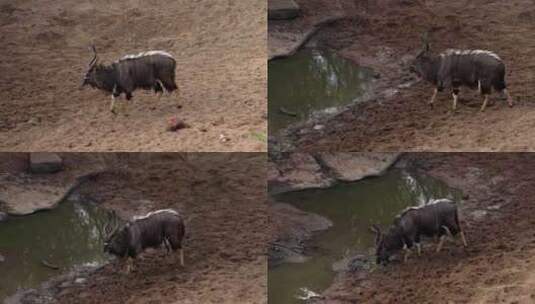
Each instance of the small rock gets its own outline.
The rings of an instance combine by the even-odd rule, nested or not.
[[[59,172],[63,169],[63,162],[59,155],[55,153],[43,152],[37,153],[30,153],[30,170],[32,173],[43,174],[47,174]]]
[[[298,4],[293,0],[268,0],[268,19],[273,20],[286,20],[296,18],[300,12],[300,8]]]
[[[4,256],[0,254],[0,263],[5,262],[5,257]]]
[[[85,284],[87,281],[87,279],[85,278],[76,278],[74,281],[75,284]]]
[[[220,117],[220,118],[212,122],[213,127],[214,126],[218,126],[221,125],[225,123],[225,121],[224,117]]]
[[[492,205],[487,207],[488,210],[492,210],[493,211],[498,210],[502,207],[501,204],[495,204],[497,205]]]
[[[30,118],[27,122],[27,123],[32,125],[35,126],[41,123],[41,119],[38,117],[34,117]]]
[[[226,137],[224,134],[220,134],[219,138],[220,142],[224,143],[230,141],[230,138]]]
[[[332,270],[336,272],[343,272],[341,271],[350,272],[354,272],[367,269],[368,267],[367,262],[367,257],[359,254],[354,256],[348,257],[343,258],[343,259],[336,262],[332,264]]]
[[[319,294],[305,287],[301,288],[300,289],[301,295],[296,295],[296,298],[303,301],[309,301],[309,300],[322,298],[323,297]]]
[[[59,286],[59,288],[67,288],[72,286],[71,282],[67,281],[62,282]]]
[[[182,120],[177,118],[177,117],[173,117],[169,119],[167,129],[165,130],[172,132],[182,129],[190,127]]]
[[[318,131],[323,129],[326,127],[323,125],[315,125],[313,128]]]
[[[486,216],[488,212],[484,210],[478,210],[471,212],[471,216],[477,221],[482,219]]]

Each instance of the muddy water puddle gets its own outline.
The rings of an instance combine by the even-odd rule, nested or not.
[[[368,88],[373,74],[371,69],[360,67],[348,60],[337,55],[332,51],[312,49],[303,49],[294,55],[287,58],[270,61],[268,65],[268,100],[269,122],[269,134],[274,135],[281,130],[294,123],[307,120],[315,113],[330,111],[351,103],[363,97]]]
[[[72,270],[79,266],[98,266],[103,264],[110,258],[103,253],[103,236],[101,232],[105,224],[109,220],[108,213],[104,210],[91,203],[74,201],[65,201],[53,210],[22,217],[13,217],[4,222],[0,222],[0,254],[4,257],[4,262],[0,262],[0,303],[5,298],[20,289],[34,288],[52,277]],[[52,269],[56,267],[60,269]]]
[[[328,218],[334,223],[333,227],[316,235],[310,242],[312,249],[312,256],[303,263],[283,264],[269,269],[268,276],[268,295],[269,303],[285,304],[296,303],[304,303],[295,296],[303,295],[303,288],[319,293],[328,287],[334,278],[333,263],[357,254],[373,254],[374,236],[368,229],[371,224],[376,223],[384,227],[391,223],[395,215],[408,206],[424,204],[432,199],[441,198],[450,198],[460,202],[463,193],[455,189],[451,188],[441,181],[427,176],[418,175],[399,170],[392,170],[380,177],[371,178],[356,182],[340,184],[328,189],[318,189],[287,193],[275,196],[276,201],[288,203],[302,210],[318,214]]]

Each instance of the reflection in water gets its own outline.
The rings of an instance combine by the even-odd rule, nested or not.
[[[53,210],[23,217],[12,218],[5,222],[0,223],[0,253],[5,257],[6,261],[0,264],[0,301],[7,296],[14,293],[18,288],[29,288],[34,287],[53,276],[71,270],[78,265],[95,266],[100,265],[107,261],[108,257],[103,254],[103,240],[100,232],[108,219],[108,213],[89,203],[82,203],[66,201]],[[58,266],[61,270],[53,270],[43,266],[41,262],[43,260]]]
[[[349,104],[362,95],[371,76],[371,70],[355,66],[352,62],[337,56],[332,52],[316,50],[302,50],[295,55],[287,58],[269,62],[268,69],[269,131],[271,135],[297,121],[306,120],[315,111]],[[298,115],[293,117],[281,113],[281,108]]]
[[[366,179],[358,182],[342,184],[328,189],[318,189],[282,194],[275,196],[276,201],[289,203],[303,210],[319,214],[333,220],[334,226],[328,230],[319,234],[312,240],[311,245],[318,248],[310,259],[303,263],[295,264],[285,264],[269,269],[268,278],[268,295],[269,303],[285,304],[292,303],[301,303],[294,296],[299,293],[299,289],[304,287],[314,291],[320,292],[329,286],[335,274],[332,270],[332,264],[347,255],[352,255],[358,253],[372,253],[374,244],[374,235],[368,232],[368,228],[372,223],[377,223],[385,227],[391,223],[396,214],[408,206],[424,204],[432,199],[441,198],[450,198],[458,201],[462,198],[460,191],[450,188],[440,181],[426,176],[413,175],[403,171],[392,170],[383,176]]]

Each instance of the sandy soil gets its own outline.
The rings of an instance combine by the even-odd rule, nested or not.
[[[446,250],[438,254],[433,252],[434,245],[431,240],[424,245],[424,254],[421,258],[413,257],[406,264],[395,263],[373,272],[365,280],[359,274],[342,276],[326,293],[325,303],[530,303],[535,302],[535,283],[533,274],[535,270],[535,220],[532,215],[535,209],[531,199],[535,193],[535,156],[528,154],[434,154],[414,154],[405,156],[416,168],[434,176],[442,179],[452,186],[463,190],[467,197],[462,206],[461,213],[461,221],[467,235],[469,246],[466,250],[452,243],[447,243]]]
[[[265,0],[241,1],[180,0],[171,2],[160,0],[126,0],[116,1],[94,0],[81,4],[70,1],[45,0],[40,2],[7,0],[0,3],[0,43],[4,46],[0,59],[0,150],[8,151],[265,151],[267,126],[266,92],[266,19],[267,5]],[[134,92],[134,102],[127,105],[126,110],[115,116],[109,112],[110,97],[96,90],[79,88],[91,56],[88,47],[92,43],[96,44],[102,61],[109,63],[125,55],[153,49],[163,49],[174,55],[177,61],[176,78],[180,93],[163,97],[159,102],[154,94],[141,91]],[[167,120],[175,115],[191,127],[175,132],[166,132]]]
[[[334,117],[295,130],[288,136],[294,147],[300,150],[316,151],[320,150],[341,151],[515,151],[534,150],[535,142],[531,136],[535,121],[535,108],[530,101],[535,93],[532,89],[533,73],[535,11],[531,0],[495,1],[471,0],[444,1],[430,0],[424,1],[408,0],[353,1],[297,0],[303,9],[303,17],[295,21],[269,21],[270,53],[276,52],[299,38],[314,22],[323,18],[344,14],[347,18],[320,31],[317,39],[320,46],[336,49],[342,55],[358,63],[372,67],[382,75],[376,83],[375,89],[378,93],[389,89],[389,94],[375,98],[370,102],[353,107]],[[451,96],[446,93],[439,95],[434,109],[426,104],[432,94],[433,86],[421,82],[409,87],[398,87],[414,80],[408,71],[407,59],[413,57],[421,46],[420,35],[430,29],[432,48],[438,52],[448,48],[487,49],[494,51],[502,57],[508,68],[506,78],[516,104],[515,108],[510,108],[494,94],[491,99],[496,102],[483,113],[478,112],[482,99],[475,91],[463,90],[461,94],[461,105],[456,113],[451,112]],[[320,123],[326,127],[319,131],[313,130],[312,125]]]
[[[147,252],[137,261],[135,271],[128,275],[119,273],[125,269],[118,261],[110,264],[90,275],[86,285],[62,288],[56,296],[60,303],[266,303],[267,273],[266,250],[268,225],[266,208],[265,171],[266,155],[257,153],[144,154],[60,154],[66,159],[92,159],[96,163],[105,163],[111,170],[82,185],[78,192],[83,196],[89,196],[106,207],[116,210],[121,217],[128,218],[135,214],[142,214],[150,210],[172,207],[185,215],[187,232],[185,243],[185,267],[180,267],[178,259],[166,255],[165,250]]]

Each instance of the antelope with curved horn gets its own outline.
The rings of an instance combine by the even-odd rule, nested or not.
[[[410,253],[410,249],[416,244],[418,255],[421,255],[421,248],[420,241],[422,236],[439,236],[440,240],[435,252],[441,251],[446,235],[453,236],[459,233],[464,247],[468,245],[467,244],[464,233],[460,225],[457,207],[454,201],[447,199],[439,199],[418,207],[411,207],[406,209],[399,215],[395,219],[393,224],[385,234],[377,225],[372,225],[371,230],[376,233],[375,245],[376,245],[377,264],[388,264],[390,256],[401,250],[404,250],[404,261],[406,261]]]
[[[505,79],[505,65],[500,57],[496,54],[487,50],[470,50],[448,49],[437,55],[431,53],[427,33],[422,36],[423,48],[412,63],[409,70],[435,86],[434,92],[428,104],[433,106],[437,94],[447,88],[451,88],[453,100],[452,110],[455,111],[457,107],[458,97],[461,86],[477,89],[484,96],[484,100],[480,110],[482,112],[486,109],[492,89],[505,95],[509,106],[513,107],[513,100],[508,91]]]
[[[176,61],[170,54],[164,51],[152,51],[144,52],[134,55],[127,55],[109,65],[98,64],[98,55],[94,44],[90,48],[94,55],[89,65],[81,86],[89,85],[94,88],[110,93],[112,98],[110,109],[112,113],[116,114],[115,105],[115,99],[124,93],[128,101],[133,97],[132,93],[137,89],[154,90],[160,97],[165,92],[172,92],[178,89],[175,80]]]

